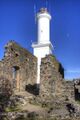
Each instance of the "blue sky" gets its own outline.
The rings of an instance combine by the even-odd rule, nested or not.
[[[60,62],[61,62],[65,70],[65,78],[69,79],[76,78],[76,77],[79,78],[80,76],[80,0],[47,0],[48,2],[47,6],[50,13],[52,17],[51,24],[51,41],[54,47],[53,55],[54,53],[56,57]],[[35,24],[34,5],[35,3],[36,7],[36,13],[41,7],[45,7],[46,5],[46,0],[0,0],[0,60],[3,56],[4,50],[4,45],[10,40],[14,40],[27,49],[31,52],[32,52],[31,43],[37,41],[37,24]]]

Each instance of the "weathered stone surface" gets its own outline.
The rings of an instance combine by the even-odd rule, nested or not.
[[[63,91],[62,96],[63,96],[67,99],[75,99],[75,95],[74,82],[72,81],[65,81],[64,79],[63,84]]]
[[[11,80],[13,86],[13,90],[14,89],[18,91],[25,91],[26,87],[26,85],[31,84],[31,85],[35,84],[36,80],[37,64],[37,58],[30,53],[30,52],[23,48],[19,45],[13,41],[10,41],[5,47],[5,53],[4,58],[0,63],[0,76],[3,75],[4,77],[9,79],[10,80]]]
[[[41,75],[40,73],[41,77],[40,75],[41,79],[40,88],[40,92],[41,96],[45,97],[46,95],[47,98],[51,96],[60,95],[62,92],[62,84],[63,78],[59,71],[58,72],[58,68],[59,66],[55,68],[54,61],[53,63],[54,59],[54,56],[50,55],[46,56],[46,57],[42,59],[41,64]],[[59,63],[55,60],[56,65],[59,65]]]

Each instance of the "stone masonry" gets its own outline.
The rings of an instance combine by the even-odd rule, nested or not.
[[[37,64],[37,58],[30,53],[30,52],[23,48],[15,42],[14,41],[10,41],[5,47],[5,52],[4,57],[2,61],[0,61],[0,76],[4,76],[4,77],[9,79],[12,83],[13,89],[19,91],[19,92],[21,91],[25,91],[26,87],[26,85],[30,84],[33,85],[36,81]]]
[[[48,98],[51,94],[51,96],[60,95],[62,92],[62,83],[64,74],[64,70],[62,74],[62,72],[60,74],[60,70],[61,68],[61,72],[63,69],[63,67],[61,67],[61,66],[57,60],[56,60],[55,56],[51,55],[50,55],[46,56],[46,57],[42,59],[41,66],[41,77],[40,75],[41,79],[40,89],[41,95],[45,96],[45,94]]]
[[[37,58],[33,55],[27,50],[23,48],[17,43],[13,41],[10,41],[5,47],[5,51],[3,59],[0,62],[0,77],[3,76],[11,81],[14,91],[23,92],[21,91],[26,91],[26,89],[27,85],[29,90],[30,89],[33,93],[29,93],[31,94],[35,93],[33,92],[34,90],[36,91],[34,88],[35,84],[36,86],[37,74]],[[42,98],[48,98],[52,96],[62,96],[66,98],[66,97],[74,99],[75,97],[75,88],[74,81],[65,81],[64,78],[64,68],[62,66],[55,57],[54,55],[47,55],[44,59],[43,57],[41,61],[40,72],[40,78],[41,80],[39,93]]]

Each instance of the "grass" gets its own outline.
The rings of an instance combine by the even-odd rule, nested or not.
[[[20,108],[16,106],[14,107],[7,107],[5,110],[5,112],[13,112],[20,111]]]
[[[80,100],[76,100],[76,101],[80,106]]]

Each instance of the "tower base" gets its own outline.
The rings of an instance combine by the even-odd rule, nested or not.
[[[32,46],[34,51],[34,55],[38,58],[42,58],[46,56],[47,55],[52,54],[52,51],[53,47],[51,43],[45,43],[47,44],[43,43],[45,44],[38,43],[40,44],[36,43],[33,43]]]

